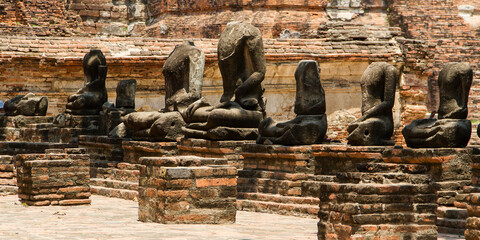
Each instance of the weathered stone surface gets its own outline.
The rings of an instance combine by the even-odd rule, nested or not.
[[[105,82],[107,74],[107,68],[105,56],[103,54],[100,50],[90,50],[90,52],[85,55],[83,59],[83,66],[85,82],[84,87],[79,90],[74,94],[68,97],[68,102],[66,106],[66,112],[76,115],[91,115],[98,114],[102,107],[102,106],[108,99],[107,91],[105,86]]]
[[[165,90],[166,88],[165,103],[166,107],[161,112],[139,112],[130,114],[125,117],[123,121],[125,125],[132,133],[134,139],[161,141],[175,141],[176,138],[183,137],[183,133],[181,129],[185,122],[182,115],[188,106],[196,101],[201,102],[205,100],[200,100],[205,58],[204,53],[191,42],[186,41],[180,45],[176,46],[165,62],[163,69],[163,73],[165,77]]]
[[[202,50],[195,46],[193,42],[185,41],[181,44],[176,46],[165,62],[163,69],[163,74],[165,77],[165,89],[166,93],[165,98],[165,111],[177,111],[181,112],[191,104],[201,98],[201,93],[203,78],[205,60],[205,56]]]
[[[34,206],[57,205],[69,205],[90,204],[90,189],[89,185],[90,177],[90,160],[84,149],[48,149],[45,154],[24,154],[16,156],[16,164],[19,190],[18,188],[19,198],[23,203]]]
[[[414,121],[403,129],[402,132],[408,147],[465,147],[470,139],[471,133],[471,121],[465,120],[468,114],[468,97],[473,78],[473,71],[469,64],[465,63],[449,63],[444,67],[440,73],[438,80],[440,99],[440,104],[438,110],[438,116],[439,120],[435,119],[422,119]]]
[[[36,97],[34,93],[30,93],[26,95],[20,95],[6,101],[4,105],[5,112],[7,116],[15,116],[19,115],[30,116],[45,116],[47,112],[48,106],[48,97]]]
[[[135,108],[135,95],[137,83],[138,82],[134,79],[129,79],[127,80],[123,80],[118,83],[116,90],[117,95],[116,100],[115,107],[120,108]]]
[[[260,31],[252,25],[241,22],[230,22],[222,33],[218,45],[218,58],[220,71],[222,75],[224,92],[220,100],[221,104],[214,107],[205,106],[205,102],[201,101],[196,102],[189,106],[185,113],[186,117],[186,122],[191,123],[183,130],[187,137],[194,136],[209,139],[208,131],[218,127],[241,128],[256,128],[265,115],[265,105],[262,97],[264,90],[261,84],[265,77],[266,67],[262,37]],[[218,135],[218,139],[227,140],[232,138],[228,131],[225,136]],[[248,135],[250,137],[256,138],[258,136]]]
[[[181,156],[177,157],[147,157],[141,158],[142,166],[140,173],[139,188],[139,220],[145,222],[196,224],[208,224],[231,223],[235,222],[236,210],[236,182],[237,169],[231,166],[226,165],[227,159],[202,158],[194,156]]]
[[[278,123],[270,118],[263,120],[258,127],[260,135],[257,140],[257,143],[262,144],[301,145],[305,145],[317,143],[321,143],[324,139],[327,129],[327,119],[325,113],[326,108],[325,103],[325,93],[321,84],[318,64],[316,61],[306,60],[300,62],[295,72],[296,86],[297,86],[296,93],[295,106],[294,110],[297,115],[296,118],[290,121]]]
[[[396,68],[387,63],[383,62],[376,62],[371,64],[364,73],[361,80],[362,96],[362,117],[358,119],[348,126],[347,130],[349,134],[347,138],[349,144],[362,146],[369,145],[394,145],[390,139],[394,131],[392,109],[394,104],[396,83]]]

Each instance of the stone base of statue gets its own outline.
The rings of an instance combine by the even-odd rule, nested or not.
[[[196,138],[212,140],[253,140],[257,139],[258,135],[258,128],[242,128],[222,127],[218,127],[208,130],[200,130],[189,128],[183,127],[182,130],[186,138]]]
[[[347,138],[349,144],[355,146],[391,146],[395,144],[390,139],[393,133],[393,121],[390,119],[385,119],[378,117],[373,117],[375,118],[370,118],[362,122],[349,125],[348,130],[349,134]]]
[[[471,124],[470,120],[462,119],[423,119],[415,120],[401,131],[408,147],[417,148],[462,148],[468,145],[471,135]]]
[[[300,115],[290,121],[278,123],[272,119],[268,118],[261,122],[259,126],[260,137],[256,140],[258,144],[269,144],[292,145],[308,145],[323,142],[327,129],[327,119],[325,114],[318,115]]]

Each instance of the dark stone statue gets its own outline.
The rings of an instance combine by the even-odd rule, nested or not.
[[[101,110],[103,105],[108,99],[107,91],[105,85],[107,73],[107,68],[105,56],[103,54],[100,50],[90,50],[90,52],[85,55],[83,59],[83,66],[85,83],[84,87],[79,90],[74,94],[68,97],[68,102],[66,106],[66,113],[70,113],[74,115],[97,115]]]
[[[26,95],[19,95],[11,99],[6,101],[4,105],[5,114],[8,116],[15,116],[19,115],[30,116],[45,116],[47,112],[48,106],[48,97],[36,97],[33,93],[29,93]]]
[[[473,78],[473,72],[469,64],[465,63],[448,63],[442,70],[439,75],[438,81],[440,100],[438,111],[438,119],[433,118],[425,119],[415,120],[401,131],[408,147],[416,148],[465,147],[469,142],[471,135],[471,122],[466,119],[468,112],[468,97]]]
[[[239,22],[230,22],[222,33],[218,45],[218,52],[219,66],[223,81],[224,92],[220,100],[220,104],[216,106],[210,106],[202,99],[195,102],[188,107],[185,112],[186,122],[190,123],[182,129],[187,137],[199,138],[215,140],[252,140],[257,138],[258,134],[258,124],[264,119],[265,113],[265,105],[262,97],[264,90],[261,84],[264,78],[266,70],[266,64],[263,49],[263,43],[261,34],[259,29],[247,23]]]
[[[163,68],[163,72],[165,79],[166,94],[165,99],[165,108],[157,112],[137,112],[126,115],[123,122],[125,124],[119,128],[125,128],[132,132],[133,139],[142,139],[154,141],[174,141],[179,137],[184,137],[181,128],[185,123],[183,114],[188,106],[201,98],[201,90],[203,77],[205,58],[204,53],[198,48],[194,46],[193,42],[186,41],[177,46],[169,56],[165,62]]]
[[[258,127],[260,135],[257,140],[257,143],[262,144],[301,145],[308,145],[322,142],[325,136],[327,129],[327,119],[325,113],[326,109],[325,100],[325,93],[320,81],[320,75],[317,61],[308,60],[300,62],[295,72],[296,86],[296,95],[294,111],[297,115],[294,119],[286,122],[277,123],[270,118],[263,120]]]
[[[123,80],[119,82],[116,89],[116,94],[117,92],[115,107],[118,108],[127,108],[134,109],[135,107],[135,95],[137,83],[138,82],[134,79],[126,79],[128,80]]]
[[[396,68],[385,62],[373,62],[365,71],[361,80],[362,102],[362,117],[356,120],[348,126],[347,130],[349,134],[347,138],[349,144],[357,146],[375,146],[392,145],[395,143],[390,140],[394,130],[392,109],[394,105],[396,82]]]

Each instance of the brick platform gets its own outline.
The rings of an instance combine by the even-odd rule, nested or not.
[[[242,147],[242,153],[244,164],[243,170],[239,170],[237,202],[237,206],[239,210],[275,213],[277,214],[316,217],[318,213],[318,194],[319,182],[314,175],[314,161],[311,149],[311,146],[303,146],[289,147],[276,145],[272,146],[252,144],[247,144]]]
[[[464,191],[468,194],[467,199],[467,210],[468,218],[466,219],[466,223],[465,240],[475,240],[480,239],[480,155],[477,154],[473,156],[471,165],[472,167],[472,185],[474,186],[464,188]]]
[[[437,220],[438,232],[464,235],[467,212],[466,207],[466,201],[468,194],[463,190],[472,184],[472,171],[471,167],[472,157],[479,152],[476,148],[468,148],[453,148],[431,149],[388,149],[383,154],[383,161],[389,163],[403,163],[420,164],[427,167],[427,174],[433,178],[436,189],[438,207],[437,212]]]
[[[437,207],[435,189],[430,178],[427,174],[427,168],[421,165],[407,164],[361,163],[356,165],[358,170],[353,169],[347,172],[338,172],[334,182],[320,184],[320,204],[318,230],[318,239],[437,239],[437,230],[435,224],[436,218],[435,211]]]
[[[139,168],[137,165],[126,163],[124,161],[124,156],[122,146],[122,142],[126,139],[119,139],[109,138],[106,136],[87,136],[83,135],[79,137],[79,147],[85,148],[90,157],[90,187],[92,194],[97,194],[105,196],[134,200],[138,198],[138,184]]]
[[[145,222],[174,223],[201,224],[212,224],[235,223],[236,209],[235,205],[236,197],[236,178],[237,172],[236,168],[227,165],[226,159],[205,158],[190,156],[180,156],[176,157],[141,157],[142,165],[139,187],[139,220]]]
[[[243,169],[243,164],[242,147],[246,144],[251,144],[256,142],[254,141],[217,141],[200,139],[196,139],[182,138],[178,143],[178,154],[188,156],[186,155],[201,156],[199,157],[227,158],[228,164],[234,166],[238,169]]]
[[[14,160],[12,156],[4,155],[0,155],[0,194],[16,194],[18,189],[17,184],[15,166]]]
[[[84,149],[74,148],[70,149],[48,149],[45,154],[22,154],[16,156],[16,164],[19,188],[18,192],[20,200],[26,204],[35,206],[58,205],[69,205],[90,204],[89,171],[89,158]]]

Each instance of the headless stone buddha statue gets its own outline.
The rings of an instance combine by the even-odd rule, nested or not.
[[[74,94],[68,97],[68,102],[66,106],[66,113],[70,113],[74,115],[97,115],[101,110],[103,105],[108,99],[107,91],[105,85],[107,73],[107,68],[105,56],[103,54],[100,50],[90,50],[90,52],[85,55],[83,59],[83,66],[85,83],[83,87]]]
[[[465,63],[448,63],[441,71],[439,75],[438,82],[440,99],[438,111],[438,119],[432,118],[415,120],[401,131],[408,147],[417,148],[464,147],[468,144],[471,134],[471,122],[466,119],[468,112],[468,97],[473,78],[473,72],[469,64]]]
[[[394,105],[396,82],[396,68],[385,62],[374,62],[368,66],[361,78],[362,104],[362,117],[356,120],[347,127],[348,135],[347,139],[349,144],[356,146],[374,146],[393,145],[394,143],[390,139],[393,134],[394,127],[392,109]]]
[[[263,120],[258,127],[260,135],[257,140],[257,143],[262,144],[301,145],[307,145],[323,142],[327,129],[327,119],[325,113],[326,109],[325,100],[325,93],[320,81],[320,75],[317,61],[307,60],[300,62],[295,72],[296,86],[296,95],[294,111],[297,115],[294,119],[286,122],[277,123],[270,118]]]
[[[168,57],[163,67],[163,72],[165,79],[165,87],[166,91],[165,100],[165,108],[160,111],[154,112],[139,112],[131,113],[125,116],[123,121],[127,129],[132,132],[133,139],[143,139],[155,141],[174,141],[179,137],[183,136],[181,128],[186,124],[183,118],[184,113],[187,107],[201,98],[201,90],[203,77],[205,58],[204,54],[199,48],[195,47],[193,42],[186,41],[176,47]]]
[[[186,111],[186,120],[189,124],[183,128],[186,137],[200,138],[214,140],[253,140],[257,138],[258,134],[258,124],[264,119],[265,113],[265,104],[262,97],[264,90],[261,84],[264,78],[266,70],[266,64],[263,49],[263,43],[261,34],[259,29],[247,23],[239,22],[230,22],[222,33],[218,45],[218,53],[219,67],[223,80],[223,86],[224,92],[220,100],[220,104],[216,106],[210,106],[202,99],[190,105]]]

